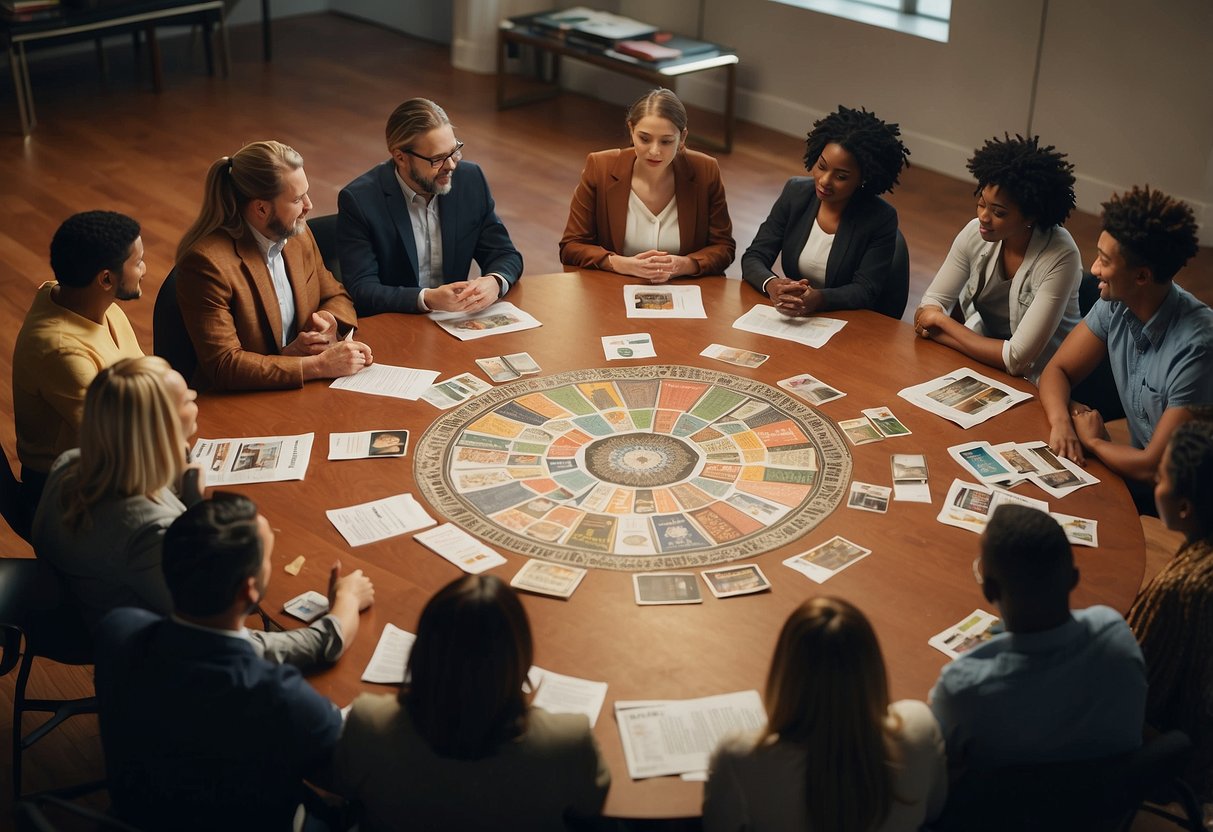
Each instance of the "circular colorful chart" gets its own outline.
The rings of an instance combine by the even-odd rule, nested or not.
[[[805,404],[766,384],[723,372],[687,366],[661,365],[626,368],[581,370],[517,381],[493,389],[440,417],[423,435],[415,453],[415,479],[422,494],[444,517],[507,551],[578,565],[625,570],[644,570],[702,566],[753,556],[782,545],[807,533],[842,501],[851,471],[851,455],[836,425]]]

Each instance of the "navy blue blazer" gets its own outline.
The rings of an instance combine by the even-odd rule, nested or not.
[[[338,204],[337,238],[343,282],[360,316],[387,312],[416,312],[419,292],[417,249],[407,205],[395,174],[394,162],[389,159],[356,178],[339,193]],[[498,273],[512,286],[522,274],[523,260],[495,212],[495,204],[482,170],[475,163],[461,161],[455,171],[450,193],[438,197],[445,283],[467,280],[474,258],[483,274]]]
[[[881,198],[856,196],[851,199],[842,215],[828,259],[821,311],[877,308],[890,276],[898,225],[897,211]],[[794,280],[802,279],[798,263],[820,206],[813,178],[795,177],[789,180],[741,260],[743,278],[761,292],[764,280],[774,275],[771,266],[780,255],[784,277]]]
[[[261,660],[247,640],[192,628],[145,610],[121,607],[105,617],[98,628],[95,683],[110,792],[116,814],[141,829],[287,829],[302,794],[302,777],[329,760],[342,726],[338,708],[308,685],[297,669]]]

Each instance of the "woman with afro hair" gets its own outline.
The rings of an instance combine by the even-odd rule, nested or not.
[[[822,311],[849,309],[874,309],[899,318],[901,311],[886,299],[904,293],[905,287],[889,287],[891,267],[897,240],[897,212],[878,195],[891,191],[909,160],[898,125],[884,122],[871,112],[842,107],[816,122],[806,140],[805,166],[809,176],[790,179],[742,258],[742,277],[769,297],[777,309],[786,315],[803,316]],[[776,276],[771,267],[779,257],[784,277]]]
[[[1073,166],[1052,146],[1041,146],[1039,137],[990,138],[967,163],[976,180],[977,216],[957,235],[947,258],[927,290],[914,318],[918,336],[935,340],[985,364],[1036,382],[1049,359],[1080,319],[1078,292],[1082,274],[1081,255],[1070,234],[1061,226],[1075,206]],[[958,301],[963,324],[951,318],[947,312]]]

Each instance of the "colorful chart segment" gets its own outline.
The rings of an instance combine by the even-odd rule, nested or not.
[[[852,468],[849,450],[833,423],[797,400],[768,385],[723,372],[676,365],[583,370],[514,382],[487,392],[438,419],[420,440],[414,461],[418,487],[435,508],[453,522],[511,551],[580,565],[629,570],[659,569],[721,563],[772,549],[806,533],[841,502]]]

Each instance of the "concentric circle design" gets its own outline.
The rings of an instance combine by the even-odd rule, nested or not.
[[[416,483],[425,498],[444,517],[506,550],[577,565],[626,570],[645,570],[694,567],[754,556],[804,535],[840,503],[851,474],[851,457],[845,441],[833,423],[802,402],[764,383],[717,371],[675,364],[575,371],[504,384],[439,417],[419,440],[414,459]]]

